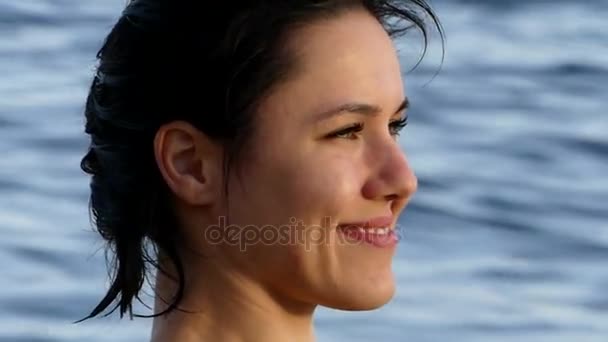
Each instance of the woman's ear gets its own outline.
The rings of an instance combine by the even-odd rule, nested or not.
[[[168,186],[178,199],[189,205],[196,206],[209,205],[216,201],[221,182],[222,150],[220,146],[206,135],[189,123],[182,121],[173,121],[160,127],[155,135],[154,144],[154,150],[156,162],[163,177]]]

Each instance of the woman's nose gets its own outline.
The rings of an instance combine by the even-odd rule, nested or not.
[[[366,183],[362,190],[364,197],[369,199],[378,200],[391,201],[405,204],[417,190],[418,182],[417,178],[409,164],[404,152],[397,142],[393,141],[388,145],[384,145],[380,152],[376,152],[373,159],[375,166],[371,168],[375,170]]]

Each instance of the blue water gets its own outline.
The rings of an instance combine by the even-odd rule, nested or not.
[[[441,72],[430,83],[441,59],[436,45],[432,46],[427,60],[417,70],[406,75],[407,91],[413,102],[409,125],[401,139],[420,180],[420,189],[399,223],[406,227],[406,238],[394,263],[399,291],[392,302],[378,311],[353,313],[321,309],[315,319],[319,341],[542,341],[608,342],[608,95],[608,1],[446,1],[434,2],[448,34],[447,56]],[[88,178],[79,170],[79,161],[86,149],[82,111],[96,51],[124,4],[123,0],[87,1],[63,0],[0,0],[0,255],[2,275],[0,279],[0,341],[145,341],[149,334],[150,320],[97,319],[73,326],[70,322],[87,314],[100,297],[106,285],[102,243],[89,227],[87,212]],[[419,46],[413,37],[400,42],[404,65],[411,65]]]

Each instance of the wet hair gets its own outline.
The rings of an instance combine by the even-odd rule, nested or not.
[[[86,119],[85,131],[90,137],[90,147],[81,162],[81,169],[91,176],[89,206],[92,223],[105,241],[110,283],[109,290],[90,314],[78,322],[100,315],[115,303],[106,316],[119,309],[121,319],[126,312],[130,318],[160,316],[178,308],[184,293],[184,269],[178,253],[179,239],[176,216],[171,205],[172,194],[162,177],[154,158],[153,139],[160,126],[171,121],[184,120],[224,146],[224,172],[228,175],[238,164],[239,156],[253,129],[256,110],[260,102],[293,71],[297,64],[285,43],[295,29],[320,19],[329,19],[347,10],[359,8],[369,11],[385,28],[387,33],[394,38],[414,28],[421,32],[426,50],[430,24],[439,32],[443,43],[443,30],[434,12],[425,0],[236,0],[211,3],[193,0],[131,0],[114,25],[97,54],[98,64],[86,101],[85,113]],[[140,292],[152,268],[169,276],[160,266],[159,252],[167,257],[175,272],[176,292],[167,308],[151,316],[133,314],[132,306],[135,299],[142,303]]]

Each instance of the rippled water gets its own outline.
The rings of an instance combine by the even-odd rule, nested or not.
[[[316,319],[319,341],[564,341],[608,341],[608,116],[608,1],[446,1],[434,2],[448,34],[447,58],[440,74],[431,81],[439,62],[436,45],[420,68],[406,76],[407,90],[414,103],[408,127],[401,140],[420,179],[420,190],[400,221],[408,230],[394,265],[399,285],[395,300],[378,311],[351,313],[321,309]],[[3,274],[0,283],[0,341],[145,341],[149,334],[150,320],[99,319],[76,325],[69,323],[87,313],[105,289],[105,271],[99,238],[89,229],[86,205],[89,181],[77,166],[86,146],[81,112],[97,49],[125,1],[119,0],[93,1],[54,0],[0,1],[0,256]],[[400,44],[406,52],[411,46],[407,40]]]

